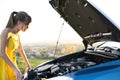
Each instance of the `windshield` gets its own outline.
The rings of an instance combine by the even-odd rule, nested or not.
[[[120,43],[119,42],[109,41],[100,41],[102,42],[97,42],[92,45],[92,47],[95,47],[93,48],[98,47],[109,47],[107,46],[114,48],[119,48],[120,50]]]
[[[107,46],[115,48],[120,48],[120,43],[118,42],[114,42],[110,41],[112,42],[107,42],[99,47],[106,47]]]

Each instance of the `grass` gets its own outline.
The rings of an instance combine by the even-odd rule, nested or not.
[[[32,59],[28,59],[30,63],[32,68],[36,67],[38,65],[47,61],[52,60],[50,59],[44,59],[38,58],[34,58]],[[22,58],[18,58],[17,62],[18,66],[22,73],[24,73],[25,67],[26,66]]]

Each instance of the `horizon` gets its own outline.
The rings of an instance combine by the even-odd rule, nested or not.
[[[46,45],[54,45],[59,44],[57,45],[66,44],[77,44],[78,45],[83,44],[82,41],[77,41],[79,40],[74,41],[76,40],[71,41],[70,39],[70,41],[66,40],[66,41],[63,40],[61,41],[56,42],[58,41],[45,41],[33,42],[23,43],[22,42],[23,46],[31,46],[35,45],[33,46]]]

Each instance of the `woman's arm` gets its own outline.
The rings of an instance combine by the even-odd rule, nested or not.
[[[8,31],[9,30],[5,29],[2,31],[1,38],[1,54],[0,55],[3,59],[15,72],[18,79],[19,80],[21,80],[22,76],[22,75],[19,69],[13,64],[8,55],[7,55],[5,50],[6,50],[7,45],[8,41],[7,36],[8,38]]]
[[[18,50],[26,65],[26,68],[25,72],[27,72],[31,67],[26,55],[24,51],[20,40],[20,36],[18,34],[19,38],[19,45]]]

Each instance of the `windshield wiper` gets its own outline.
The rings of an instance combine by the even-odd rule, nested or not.
[[[104,47],[100,47],[98,48],[91,48],[89,49],[84,53],[88,54],[95,55],[107,58],[114,59],[119,59],[120,55],[120,49],[118,48]]]

